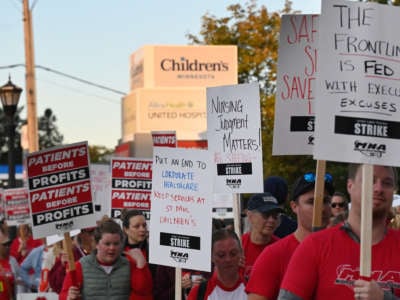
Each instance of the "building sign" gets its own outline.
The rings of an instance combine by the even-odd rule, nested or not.
[[[130,75],[131,91],[138,88],[171,87],[202,87],[220,85],[233,84],[237,83],[237,46],[229,45],[207,45],[197,46],[191,45],[175,46],[167,45],[153,46],[149,45],[143,47],[131,55]]]
[[[207,122],[206,115],[205,88],[183,89],[171,89],[159,88],[157,89],[139,89],[123,99],[123,105],[124,111],[123,116],[123,136],[132,136],[136,133],[140,132],[161,131],[175,131],[179,139],[197,139],[200,133],[206,131]],[[131,117],[133,118],[128,117],[128,112],[132,112]]]

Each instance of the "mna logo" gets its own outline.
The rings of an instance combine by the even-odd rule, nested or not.
[[[241,179],[226,179],[226,185],[233,189],[236,189],[240,187],[242,183],[241,184]]]
[[[386,146],[385,144],[381,144],[365,142],[361,142],[357,140],[354,143],[354,150],[357,151],[366,156],[373,157],[381,158],[384,153],[385,155],[386,151]]]
[[[73,221],[69,221],[69,222],[60,223],[56,223],[55,226],[56,229],[59,230],[63,230],[63,231],[71,229],[73,227],[74,223]]]
[[[314,145],[314,137],[315,136],[312,135],[308,136],[308,145]]]
[[[181,252],[172,250],[170,250],[170,257],[175,261],[179,263],[186,263],[189,257],[189,254],[185,252]]]

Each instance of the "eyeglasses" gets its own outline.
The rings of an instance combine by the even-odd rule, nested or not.
[[[280,219],[281,215],[281,213],[279,212],[268,212],[266,213],[261,213],[264,219],[268,219],[269,217],[273,217],[271,218],[278,220],[276,219]]]
[[[331,207],[334,208],[338,207],[342,208],[346,205],[345,204],[344,202],[339,202],[337,203],[331,203]]]
[[[316,178],[316,175],[313,173],[307,173],[303,175],[304,180],[308,182],[315,182]],[[332,174],[326,173],[324,177],[325,182],[331,183],[333,180]]]

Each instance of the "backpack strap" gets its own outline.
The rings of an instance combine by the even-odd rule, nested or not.
[[[197,296],[197,300],[204,300],[204,298],[207,286],[208,280],[205,280],[200,283]]]

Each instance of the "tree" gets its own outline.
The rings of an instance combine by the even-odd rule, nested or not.
[[[280,24],[280,13],[299,13],[291,8],[292,2],[287,0],[280,12],[269,12],[265,6],[258,7],[255,0],[251,0],[245,8],[239,4],[227,6],[230,16],[218,18],[213,15],[207,14],[202,17],[202,23],[199,37],[189,33],[187,37],[192,44],[221,45],[238,45],[238,83],[244,83],[258,81],[261,87],[260,97],[262,138],[263,142],[263,162],[264,176],[275,175],[283,176],[290,182],[305,172],[315,170],[316,163],[311,156],[272,156],[272,146],[274,115],[276,81]],[[328,170],[337,178],[344,178],[344,166],[331,163]]]
[[[63,136],[59,133],[56,123],[56,118],[51,109],[46,109],[43,116],[39,116],[38,123],[39,147],[41,149],[57,146],[62,144],[63,140]],[[14,123],[16,127],[15,138],[15,143],[14,147],[16,152],[16,164],[22,164],[21,134],[22,126],[26,125],[26,120],[22,119],[20,115],[23,110],[23,106],[17,108],[14,119]],[[0,156],[1,154],[0,163],[3,164],[7,164],[8,141],[6,116],[5,116],[4,112],[0,107]]]
[[[8,132],[7,134],[8,126],[8,121],[6,116],[2,108],[0,108],[0,164],[8,164]],[[22,158],[22,150],[20,144],[20,134],[21,126],[23,122],[20,117],[20,114],[23,109],[23,106],[17,108],[14,117],[14,123],[16,127],[15,130],[15,137],[14,150],[15,152],[16,164],[21,164]]]
[[[111,155],[113,154],[113,150],[105,147],[106,146],[100,146],[96,145],[92,146],[89,145],[89,154],[91,163],[108,163],[110,160]]]

